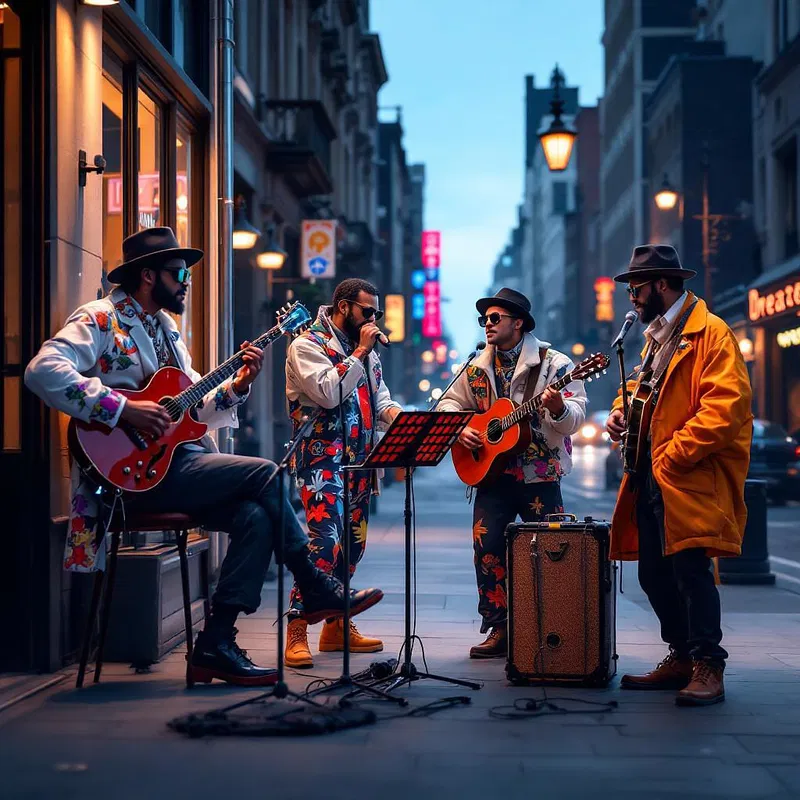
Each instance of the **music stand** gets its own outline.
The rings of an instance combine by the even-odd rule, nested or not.
[[[381,440],[363,462],[351,469],[405,468],[405,616],[404,659],[399,668],[399,673],[387,679],[392,681],[388,691],[424,678],[441,681],[474,689],[482,688],[478,683],[422,672],[412,662],[411,600],[412,578],[412,508],[411,503],[413,470],[419,467],[435,466],[439,464],[473,416],[473,411],[445,412],[412,411],[399,413]]]

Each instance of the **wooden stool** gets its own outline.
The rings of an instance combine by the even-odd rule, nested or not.
[[[98,571],[96,575],[80,660],[76,688],[82,688],[91,646],[91,642],[101,598],[104,594],[100,616],[99,639],[95,663],[94,684],[99,682],[103,664],[103,656],[109,621],[120,543],[124,534],[131,531],[143,532],[162,531],[174,531],[179,553],[187,650],[187,664],[186,679],[188,688],[193,685],[190,669],[193,647],[192,623],[187,550],[188,530],[200,527],[199,523],[188,515],[176,513],[138,513],[133,512],[125,520],[116,515],[109,528],[112,538],[105,571]],[[206,601],[208,597],[207,573],[203,581]]]

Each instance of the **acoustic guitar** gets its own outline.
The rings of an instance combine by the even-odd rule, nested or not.
[[[471,450],[457,441],[452,448],[452,457],[457,474],[463,482],[470,486],[476,486],[489,481],[501,474],[510,458],[526,450],[531,442],[531,430],[528,420],[542,408],[543,392],[520,405],[507,398],[498,398],[487,412],[474,415],[468,424],[483,437],[483,445],[476,450]],[[559,391],[574,381],[582,380],[591,381],[593,376],[605,372],[609,364],[608,355],[596,353],[583,360],[568,373],[547,387]]]
[[[622,454],[624,471],[632,475],[640,471],[645,461],[645,455],[647,451],[647,440],[650,428],[652,415],[655,405],[653,401],[656,393],[655,385],[648,381],[639,381],[630,396],[628,406],[626,431],[622,438]]]
[[[196,419],[192,411],[208,394],[243,367],[242,350],[195,383],[181,370],[167,365],[154,373],[140,390],[115,390],[131,400],[156,402],[168,410],[173,421],[161,438],[156,439],[121,421],[114,428],[98,423],[85,423],[73,418],[68,427],[68,441],[71,454],[81,468],[96,482],[108,488],[132,492],[145,492],[157,486],[167,474],[176,448],[181,444],[198,440],[206,434],[207,426]],[[283,335],[297,333],[310,324],[310,314],[301,303],[295,303],[278,311],[278,324],[251,343],[263,350]]]

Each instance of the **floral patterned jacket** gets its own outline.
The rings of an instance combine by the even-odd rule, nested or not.
[[[556,419],[545,409],[531,419],[532,439],[530,447],[509,465],[508,471],[518,480],[528,483],[557,481],[572,470],[572,448],[571,435],[580,429],[585,419],[587,399],[582,381],[573,381],[562,392],[566,408],[562,416]],[[498,397],[494,368],[495,348],[489,345],[472,363],[440,402],[439,411],[475,410],[481,412],[488,410]],[[524,335],[523,345],[511,383],[510,399],[519,404],[523,401],[529,371],[540,362],[540,348],[548,348],[533,394],[539,394],[550,384],[570,371],[575,365],[566,355],[550,348],[549,343],[541,341],[531,332]]]
[[[75,311],[61,330],[45,343],[26,368],[25,384],[48,405],[85,422],[97,422],[115,427],[127,401],[116,389],[137,390],[159,367],[155,348],[138,315],[130,297],[120,289],[115,289],[108,297],[85,304]],[[73,463],[70,520],[65,553],[65,570],[87,572],[105,568],[105,541],[97,532],[101,508],[97,489]],[[205,398],[196,416],[212,430],[226,426],[238,427],[237,407],[248,395],[237,396],[229,380]],[[201,377],[192,367],[191,357],[181,338],[175,322],[166,312],[161,311],[156,315],[171,343],[179,367],[196,382]],[[212,439],[207,435],[200,443],[208,449],[216,449]]]
[[[383,413],[391,407],[401,408],[392,398],[382,378],[381,362],[375,350],[371,351],[365,363],[346,353],[331,327],[326,306],[319,308],[317,319],[310,329],[290,344],[286,364],[286,386],[288,409],[296,431],[301,419],[322,409],[322,414],[296,452],[295,464],[298,475],[340,464],[343,444],[339,412],[339,385],[341,381],[347,431],[348,453],[351,464],[361,460],[372,450]]]

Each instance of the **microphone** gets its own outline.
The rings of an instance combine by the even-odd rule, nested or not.
[[[618,335],[611,344],[611,347],[615,347],[622,343],[623,340],[632,326],[638,319],[638,315],[633,311],[629,311],[625,317],[625,321],[622,326]]]
[[[386,348],[390,347],[390,342],[387,336],[383,332],[379,332],[376,337],[376,341]]]
[[[484,350],[486,347],[486,342],[484,341],[480,341],[476,346],[475,350],[471,355],[471,356],[475,356],[480,351]]]

